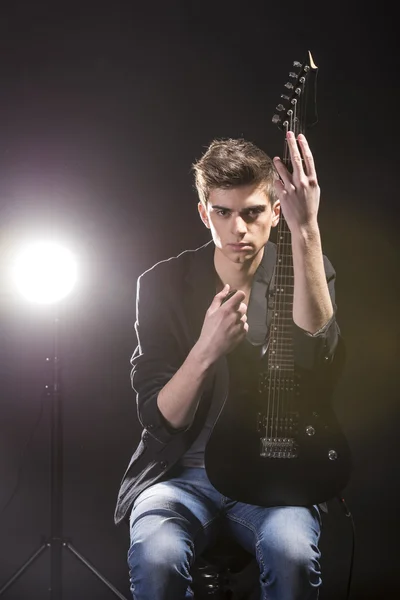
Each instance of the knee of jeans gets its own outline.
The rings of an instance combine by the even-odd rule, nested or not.
[[[193,543],[181,532],[172,527],[165,524],[147,535],[142,535],[136,539],[132,538],[130,548],[128,554],[128,563],[131,569],[135,567],[140,566],[141,571],[164,568],[176,568],[177,565],[191,565],[193,558]]]
[[[272,571],[278,571],[282,570],[287,573],[289,572],[301,574],[302,573],[319,572],[319,566],[320,552],[317,546],[313,544],[305,537],[296,537],[290,541],[283,538],[275,542],[273,550],[270,547],[264,550],[260,548],[262,554],[269,557],[269,560],[263,559],[268,564],[273,565]]]
[[[320,553],[318,547],[315,546],[309,543],[309,541],[304,540],[304,543],[297,543],[288,551],[288,560],[293,565],[293,569],[300,573],[310,574],[311,572],[315,573],[319,572],[319,565]]]

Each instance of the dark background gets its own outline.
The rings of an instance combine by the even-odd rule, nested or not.
[[[210,235],[198,219],[190,167],[215,136],[247,137],[272,155],[281,154],[282,136],[271,120],[293,60],[302,60],[309,48],[319,68],[318,85],[319,123],[309,134],[322,190],[320,220],[324,249],[337,270],[338,319],[348,346],[347,367],[335,395],[335,409],[353,450],[355,470],[344,496],[355,519],[356,549],[352,590],[354,599],[399,598],[397,541],[399,536],[398,485],[398,272],[398,58],[395,19],[382,2],[356,9],[350,3],[318,5],[308,3],[230,2],[181,2],[53,2],[17,2],[2,4],[0,18],[0,315],[0,587],[41,544],[41,536],[49,534],[49,400],[42,401],[44,385],[52,379],[45,358],[52,354],[52,310],[30,306],[13,295],[6,274],[12,252],[26,238],[52,234],[78,254],[81,274],[79,285],[61,312],[61,348],[64,402],[64,534],[128,598],[127,529],[112,524],[118,485],[139,435],[128,362],[134,348],[135,286],[137,276],[155,262],[206,242]],[[351,547],[351,526],[338,504],[333,503],[322,537],[325,578],[320,600],[345,598]],[[115,597],[68,552],[64,552],[65,600],[106,600]],[[49,552],[44,553],[3,597],[8,600],[48,598]]]

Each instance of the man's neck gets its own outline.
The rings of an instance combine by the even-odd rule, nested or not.
[[[222,289],[225,284],[229,284],[231,289],[240,289],[244,291],[250,290],[255,272],[262,260],[264,252],[264,248],[250,261],[242,263],[235,263],[227,259],[218,248],[215,248],[214,257],[214,264],[219,280],[217,288]]]

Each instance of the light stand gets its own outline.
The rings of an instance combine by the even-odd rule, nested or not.
[[[46,391],[51,400],[50,443],[50,536],[42,538],[42,544],[0,589],[0,597],[4,594],[41,555],[45,550],[50,549],[51,554],[50,569],[50,586],[49,591],[51,600],[62,600],[62,556],[63,550],[68,550],[83,564],[121,600],[128,600],[74,547],[69,539],[63,536],[63,432],[62,409],[62,394],[60,374],[59,343],[59,320],[58,309],[54,321],[53,355],[52,360],[52,382],[51,386],[46,385]]]

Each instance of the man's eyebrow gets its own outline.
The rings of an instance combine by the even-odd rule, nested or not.
[[[266,206],[265,204],[260,204],[258,205],[254,205],[246,207],[241,211],[244,212],[251,210],[263,210],[267,207]]]
[[[246,207],[243,208],[241,212],[246,212],[252,210],[259,210],[263,209],[263,211],[266,207],[266,205],[264,204],[261,204],[257,205],[253,205]],[[232,209],[221,205],[211,205],[212,209],[223,210],[230,211],[231,213]]]
[[[216,209],[230,211],[232,210],[228,208],[220,205],[211,205],[212,209]]]

